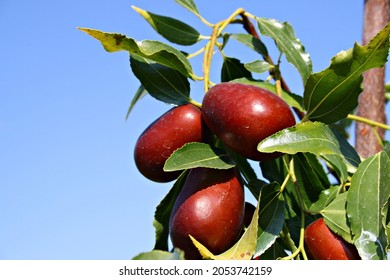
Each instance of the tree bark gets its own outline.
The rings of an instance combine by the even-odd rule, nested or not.
[[[363,75],[363,91],[359,98],[359,103],[357,111],[357,115],[379,122],[386,123],[385,102],[385,91],[384,87],[385,81],[385,67],[368,70]],[[390,0],[365,0],[364,7],[363,40],[363,45],[366,45],[390,20]],[[378,138],[383,139],[385,131],[382,129],[378,129],[357,121],[355,134],[356,138],[356,149],[361,157],[366,158],[378,152],[382,149],[381,142]]]

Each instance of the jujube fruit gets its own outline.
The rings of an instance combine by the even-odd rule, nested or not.
[[[320,218],[313,222],[306,228],[304,236],[305,246],[307,249],[309,257],[313,259],[320,260],[357,260],[361,259],[359,255],[355,246],[351,244],[346,241],[341,237],[329,229],[322,218]]]
[[[193,243],[189,236],[189,234],[206,247],[214,254],[220,254],[232,246],[237,240],[242,229],[244,214],[244,190],[239,175],[235,169],[222,170],[203,168],[196,168],[189,171],[182,189],[172,209],[169,226],[170,230],[170,235],[173,246],[182,249],[185,253],[185,259],[201,259],[201,255]]]
[[[203,139],[203,123],[200,109],[192,104],[187,104],[181,106],[175,107],[164,114],[147,127],[140,136],[135,144],[134,153],[134,158],[136,166],[140,172],[147,178],[156,182],[168,182],[174,180],[180,175],[180,171],[170,172],[164,172],[163,167],[168,157],[177,149],[190,142],[201,142]]]
[[[211,87],[202,100],[202,115],[207,125],[214,134],[228,147],[246,157],[253,160],[259,161],[272,159],[282,155],[279,153],[260,153],[257,149],[258,143],[267,137],[281,130],[296,124],[294,116],[288,104],[281,98],[275,94],[265,89],[255,86],[232,82],[224,82]]]

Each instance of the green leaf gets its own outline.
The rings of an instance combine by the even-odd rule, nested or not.
[[[155,228],[156,237],[155,243],[154,250],[161,250],[168,251],[169,222],[172,209],[177,198],[184,184],[186,177],[189,172],[185,171],[179,177],[176,181],[173,186],[156,208],[154,216],[153,224]]]
[[[235,58],[228,57],[224,57],[224,59],[221,72],[221,81],[224,82],[230,81],[236,79],[244,77],[249,79],[252,78],[251,72],[249,72],[239,60]]]
[[[284,245],[282,241],[279,239],[277,239],[274,244],[263,253],[259,258],[261,260],[275,260],[288,256],[286,250],[283,245]]]
[[[299,193],[296,197],[297,201],[301,201],[307,209],[313,204],[313,203],[317,201],[322,191],[329,187],[330,183],[318,159],[315,155],[308,153],[298,153],[293,156],[294,169],[296,180],[296,184],[299,189]]]
[[[362,259],[386,259],[386,249],[388,245],[386,234],[387,203],[390,197],[390,159],[386,152],[382,151],[362,162],[352,178],[350,187],[348,191],[347,204],[347,211],[351,226],[352,232],[354,235],[354,242]]]
[[[258,200],[257,206],[255,210],[250,224],[237,242],[230,248],[226,251],[218,255],[215,255],[208,250],[207,248],[194,238],[191,235],[190,237],[195,246],[199,251],[203,257],[203,258],[217,260],[250,260],[255,252],[257,235],[258,233],[258,227],[259,213],[261,194]]]
[[[274,134],[260,142],[257,149],[261,152],[269,153],[278,151],[279,152],[290,154],[295,154],[299,152],[309,152],[319,156],[327,154],[341,154],[338,142],[331,130],[324,124],[319,122],[300,122],[296,126],[284,129]]]
[[[349,226],[349,222],[347,218],[346,206],[347,204],[347,191],[338,195],[321,213],[327,226],[334,232],[340,236],[349,243],[353,243],[351,232],[351,230]]]
[[[354,172],[361,162],[360,157],[356,151],[353,147],[347,140],[347,139],[340,134],[337,130],[333,129],[331,129],[332,132],[337,139],[337,140],[339,144],[342,156],[342,158],[347,166],[348,170],[352,173]]]
[[[332,169],[337,176],[338,179],[342,182],[346,182],[348,179],[349,173],[348,175],[348,170],[347,166],[342,160],[340,156],[332,154],[333,155],[323,155],[322,157],[326,162],[328,166]]]
[[[182,45],[192,45],[200,40],[200,36],[199,32],[192,27],[185,23],[176,19],[169,17],[159,15],[146,11],[134,6],[132,6],[133,9],[146,19],[156,32],[157,32],[170,42]]]
[[[152,97],[169,104],[182,105],[188,103],[190,100],[189,93],[190,95],[190,85],[187,78],[178,71],[136,55],[130,55],[130,62],[131,68],[134,74]]]
[[[126,115],[125,119],[127,120],[133,108],[138,101],[144,97],[147,93],[143,85],[140,85],[132,100]]]
[[[353,48],[346,51],[341,52],[332,58],[330,67],[318,73],[310,75],[305,86],[304,93],[304,105],[307,111],[306,118],[315,121],[320,121],[328,124],[333,123],[346,117],[358,104],[358,97],[361,92],[362,73],[372,68],[381,67],[386,63],[389,49],[389,42],[390,24],[386,24],[388,25],[374,37],[368,45],[362,46],[356,43]]]
[[[319,196],[318,200],[311,205],[309,209],[311,211],[320,213],[321,212],[335,199],[340,192],[340,187],[338,186],[332,186],[328,189],[323,190]]]
[[[285,22],[283,23],[277,20],[273,19],[260,18],[256,18],[258,23],[259,29],[263,35],[271,37],[275,41],[280,52],[284,53],[286,55],[286,59],[297,68],[302,78],[303,84],[305,84],[309,76],[312,71],[312,63],[309,54],[305,50],[300,40],[296,38],[294,31],[292,27],[289,23]]]
[[[192,0],[175,0],[175,2],[176,2],[193,13],[196,15],[199,15],[199,12],[196,5],[195,4]]]
[[[101,42],[106,51],[111,52],[122,51],[126,51],[130,53],[158,63],[178,71],[186,77],[191,78],[194,76],[191,65],[185,55],[173,47],[158,41],[147,40],[137,41],[132,38],[129,38],[124,35],[116,33],[109,33],[87,28],[80,28],[78,29],[88,34]]]
[[[275,185],[271,184],[262,188],[261,192],[260,209],[258,223],[258,230],[256,250],[254,256],[256,257],[261,255],[274,244],[282,229],[285,219],[284,213],[285,205],[283,197],[279,191],[274,189]]]
[[[172,171],[202,167],[220,169],[229,169],[235,166],[235,164],[228,155],[228,154],[223,151],[210,146],[209,144],[194,142],[188,143],[171,154],[171,155],[166,161],[164,167],[164,171]]]
[[[148,252],[141,253],[131,259],[134,260],[185,260],[184,256],[184,252],[179,249],[175,248],[173,252],[169,252],[160,250],[155,250]]]
[[[245,45],[251,49],[255,51],[265,57],[268,57],[268,51],[265,45],[257,38],[249,34],[230,34],[230,38],[232,38]]]
[[[273,68],[273,65],[272,65],[267,62],[261,60],[257,60],[252,62],[244,64],[245,68],[250,71],[252,72],[259,73],[263,73],[268,71]]]
[[[282,90],[282,94],[281,98],[291,107],[293,107],[299,109],[300,111],[304,111],[302,104],[303,100],[301,96],[292,93],[288,93],[288,92]],[[232,80],[232,82],[242,83],[244,84],[253,85],[270,91],[276,94],[276,87],[275,85],[268,82],[267,82],[245,78],[240,78],[238,79]]]

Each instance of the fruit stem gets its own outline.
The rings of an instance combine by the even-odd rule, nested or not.
[[[347,118],[351,120],[352,120],[365,123],[369,125],[374,127],[378,127],[386,130],[390,130],[390,126],[379,122],[374,121],[370,119],[355,115],[351,114],[348,114]]]
[[[210,78],[210,72],[211,62],[213,54],[214,46],[216,42],[218,30],[218,25],[215,25],[213,28],[212,34],[208,43],[206,44],[204,52],[203,68],[204,78],[204,90],[205,94],[207,92],[209,88]]]
[[[218,37],[227,26],[235,20],[235,17],[245,12],[244,9],[240,8],[234,12],[226,19],[221,21],[214,25],[206,24],[213,27],[213,30],[208,43],[206,45],[204,49],[205,54],[204,55],[203,63],[204,83],[204,92],[207,92],[209,88],[210,84],[210,71],[212,56],[213,56],[214,46],[217,45],[217,39]]]
[[[202,106],[202,104],[191,98],[189,101],[189,103],[193,104],[193,105],[198,107],[201,108]]]
[[[295,247],[295,243],[294,246],[295,248],[291,255],[288,256],[280,259],[285,260],[290,260],[295,258],[296,256],[297,258],[300,252],[304,260],[308,260],[307,255],[305,251],[304,244],[304,240],[305,222],[305,216],[304,211],[301,210],[301,219],[300,232],[300,236],[298,248]]]
[[[190,59],[200,54],[205,51],[205,47],[202,47],[202,48],[195,52],[188,55],[187,54],[187,59]]]

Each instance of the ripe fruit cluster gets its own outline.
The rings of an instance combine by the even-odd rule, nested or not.
[[[156,182],[168,182],[178,178],[180,172],[164,172],[163,168],[166,160],[175,150],[190,142],[211,142],[216,137],[229,149],[249,159],[257,161],[268,160],[280,156],[280,154],[264,154],[257,151],[257,144],[267,137],[285,128],[295,125],[295,118],[289,106],[282,98],[271,92],[255,86],[231,82],[226,82],[214,86],[205,94],[201,109],[191,104],[184,105],[173,108],[150,125],[140,136],[135,146],[134,157],[137,168],[146,178]],[[181,191],[172,209],[169,226],[171,239],[174,246],[184,250],[186,259],[197,259],[202,258],[190,239],[190,235],[207,247],[214,254],[222,253],[236,242],[243,228],[245,208],[244,191],[239,172],[234,168],[222,170],[206,168],[196,168],[189,171]],[[206,131],[210,131],[215,137],[210,137]]]

